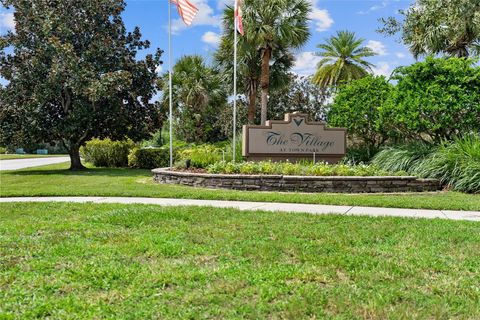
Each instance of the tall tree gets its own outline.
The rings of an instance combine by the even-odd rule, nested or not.
[[[128,136],[136,140],[144,138],[159,121],[157,106],[150,102],[156,91],[158,77],[155,70],[160,64],[161,50],[154,55],[148,55],[142,60],[136,60],[137,51],[150,47],[148,41],[142,41],[139,29],[127,33],[121,15],[126,5],[124,0],[91,0],[87,1],[67,0],[60,1],[40,0],[2,0],[2,4],[15,10],[15,32],[10,32],[0,38],[0,73],[8,82],[2,95],[1,128],[3,141],[62,141],[70,154],[72,170],[83,169],[79,154],[79,147],[92,137],[110,137],[117,140]]]
[[[247,114],[248,122],[251,124],[255,123],[255,118],[257,107],[258,89],[260,85],[262,58],[262,52],[252,37],[238,37],[238,43],[237,47],[238,51],[237,77],[238,89],[245,94],[248,103]],[[219,48],[215,55],[215,59],[225,78],[225,82],[233,86],[233,55],[234,47],[233,8],[227,6],[224,12],[223,23],[224,21],[224,29]],[[289,48],[281,47],[279,44],[274,52],[273,50],[270,62],[270,69],[269,86],[271,90],[280,89],[288,83],[290,79],[288,72],[293,66],[294,62],[294,57]]]
[[[183,57],[177,61],[173,69],[173,76],[172,80],[173,88],[173,104],[175,115],[176,132],[179,137],[187,142],[213,142],[227,138],[222,135],[222,131],[218,124],[219,116],[223,109],[227,108],[227,95],[226,88],[219,74],[212,68],[206,65],[202,56],[192,55]],[[167,82],[165,80],[163,105],[167,107],[168,103],[169,90]]]
[[[480,1],[476,0],[416,0],[405,10],[399,12],[404,17],[400,20],[392,17],[385,19],[381,19],[384,25],[379,31],[390,36],[401,32],[401,38],[404,44],[408,46],[412,54],[416,57],[423,55],[445,54],[458,57],[467,57],[473,54],[480,54]]]
[[[242,39],[240,39],[238,49],[238,60],[237,69],[238,89],[246,95],[248,104],[247,111],[247,118],[249,123],[253,124],[255,120],[255,114],[257,102],[258,89],[260,76],[260,59],[256,48]],[[220,45],[215,55],[215,60],[223,75],[224,81],[233,87],[233,28],[232,24],[233,18],[233,9],[227,8],[224,14],[224,34],[221,39]]]
[[[367,76],[373,65],[364,59],[376,55],[370,48],[362,46],[365,39],[357,38],[354,32],[346,31],[339,31],[336,35],[326,40],[326,43],[317,46],[321,51],[316,54],[322,58],[318,64],[318,69],[312,79],[313,83],[323,88],[334,88],[343,83],[347,83]]]
[[[319,121],[326,120],[326,101],[329,96],[328,90],[319,90],[319,88],[311,82],[311,77],[299,76],[292,73],[288,74],[289,80],[287,85],[272,91],[269,98],[268,118],[271,119],[279,120],[283,119],[285,114],[297,111],[309,115],[311,120]]]
[[[308,40],[310,35],[308,25],[308,15],[311,9],[310,1],[306,0],[245,0],[243,8],[244,25],[246,42],[254,43],[261,56],[261,78],[260,82],[261,92],[261,123],[265,124],[267,117],[267,113],[268,97],[270,85],[270,66],[272,58],[277,50],[282,49],[286,51],[299,48]]]

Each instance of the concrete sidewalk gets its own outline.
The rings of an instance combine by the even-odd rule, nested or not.
[[[0,203],[19,202],[62,202],[85,203],[137,204],[144,204],[166,206],[206,206],[220,208],[232,208],[242,210],[256,210],[278,212],[321,214],[334,214],[358,216],[385,217],[396,217],[438,219],[473,221],[480,222],[480,211],[459,211],[437,210],[409,209],[384,208],[345,206],[333,206],[309,204],[277,203],[255,202],[228,201],[206,200],[174,199],[150,198],[108,197],[19,197],[17,198],[0,198]]]
[[[68,156],[64,157],[60,156],[58,157],[54,157],[34,158],[18,159],[4,160],[0,160],[0,171],[13,170],[23,169],[26,168],[42,166],[46,165],[62,163],[71,161]]]

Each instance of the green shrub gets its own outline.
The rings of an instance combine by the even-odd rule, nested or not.
[[[128,163],[129,167],[135,168],[146,169],[151,169],[165,167],[170,167],[170,155],[169,148],[155,148],[147,149],[133,148],[128,156]],[[174,152],[174,159],[175,157],[175,150]]]
[[[378,148],[368,148],[364,146],[360,145],[355,145],[357,146],[350,147],[347,149],[347,153],[343,159],[344,164],[345,163],[355,164],[364,163],[369,163],[372,159],[378,152]]]
[[[430,178],[435,178],[450,186],[455,190],[464,192],[475,193],[480,193],[480,135],[469,135],[462,138],[458,138],[451,142],[445,142],[440,145],[437,151],[433,153],[422,162],[416,171],[420,176]]]
[[[186,148],[178,152],[178,159],[181,163],[182,167],[186,160],[191,160],[191,166],[195,168],[207,168],[208,166],[216,163],[222,161],[230,162],[233,158],[233,147],[231,142],[225,142],[227,141],[214,144],[207,144]],[[236,152],[236,157],[237,161],[242,161],[242,146],[241,141],[237,141]]]
[[[421,163],[426,158],[435,150],[434,146],[422,143],[414,143],[406,145],[387,148],[381,151],[372,159],[371,163],[387,171],[405,171],[414,174]]]
[[[179,160],[182,161],[191,160],[191,166],[197,168],[205,168],[209,165],[223,160],[223,156],[222,151],[225,152],[220,148],[216,147],[212,145],[203,145],[189,148],[179,151]]]
[[[213,164],[208,167],[208,172],[215,174],[254,174],[277,175],[291,175],[314,176],[376,176],[399,175],[404,175],[404,172],[389,172],[373,165],[358,165],[336,164],[332,165],[324,163],[301,163],[279,162],[264,161],[260,162],[249,162],[237,163],[222,161],[217,163]]]
[[[128,164],[128,155],[130,151],[135,145],[133,141],[129,140],[123,141],[113,141],[109,139],[99,140],[101,139],[93,139],[85,143],[87,144],[80,149],[81,155],[86,161],[98,167],[126,167]]]
[[[4,147],[0,147],[0,154],[6,154],[7,153],[7,149]]]
[[[423,61],[408,66],[396,68],[392,77],[397,83],[388,100],[380,109],[380,117],[383,123],[392,127],[384,128],[389,132],[393,132],[404,141],[408,139],[415,139],[428,137],[437,143],[446,140],[451,140],[457,135],[478,130],[480,121],[480,67],[475,59],[455,58],[438,58],[428,57]]]
[[[340,88],[328,113],[328,122],[330,126],[346,128],[349,136],[361,141],[362,145],[370,156],[387,140],[388,136],[387,126],[382,122],[388,121],[388,118],[381,118],[379,110],[383,107],[393,91],[393,85],[389,83],[385,77],[370,75],[361,79],[353,81]]]

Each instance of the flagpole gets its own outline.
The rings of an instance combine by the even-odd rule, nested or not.
[[[173,168],[173,111],[172,90],[172,46],[171,41],[172,35],[171,30],[172,32],[171,17],[171,6],[170,1],[167,1],[168,7],[169,30],[168,40],[169,54],[169,125],[170,147],[170,168]]]
[[[234,76],[233,85],[234,89],[233,118],[233,162],[236,162],[236,139],[237,105],[237,16],[238,4],[238,0],[235,0],[234,11]]]

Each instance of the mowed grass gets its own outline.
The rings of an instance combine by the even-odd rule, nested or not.
[[[137,197],[175,198],[194,199],[221,200],[255,201],[297,203],[383,207],[436,209],[443,210],[480,210],[480,195],[465,194],[453,192],[391,194],[333,194],[319,193],[315,194],[241,191],[205,189],[171,185],[162,185],[153,182],[152,173],[147,170],[93,168],[80,172],[71,172],[67,170],[68,164],[53,165],[16,171],[0,172],[0,197],[27,196],[114,196]]]
[[[0,154],[0,160],[4,160],[23,159],[39,158],[54,157],[58,157],[69,156],[67,155],[45,155],[27,154],[23,155],[13,154]]]
[[[378,218],[268,213],[193,207],[166,208],[140,205],[54,204],[17,203],[0,205],[0,318],[101,319],[316,319],[326,318],[347,319],[480,319],[480,223],[390,218]]]

